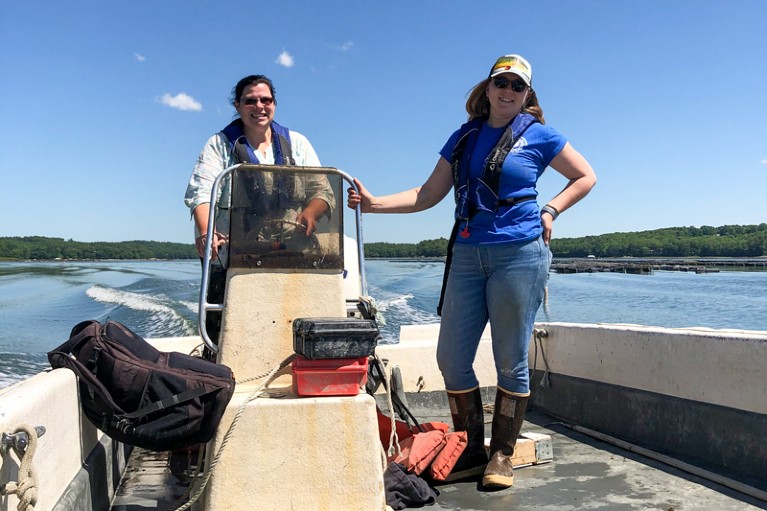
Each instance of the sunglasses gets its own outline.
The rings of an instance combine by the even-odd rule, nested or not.
[[[246,106],[256,106],[260,102],[263,106],[268,106],[274,103],[274,97],[262,97],[258,98],[248,97],[249,98],[244,98],[239,101]]]
[[[518,79],[512,81],[502,77],[496,77],[493,81],[496,88],[500,89],[504,89],[509,86],[514,92],[519,93],[523,92],[527,87],[524,81]]]

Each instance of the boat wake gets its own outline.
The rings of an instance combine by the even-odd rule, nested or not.
[[[386,324],[381,328],[381,344],[390,344],[397,343],[399,339],[399,333],[401,325],[437,323],[439,319],[435,314],[431,314],[425,311],[424,308],[418,305],[418,301],[411,292],[403,295],[394,295],[387,297],[376,298],[377,307],[386,320]]]
[[[163,337],[192,335],[196,334],[196,328],[188,313],[194,311],[196,307],[191,301],[176,301],[162,294],[154,295],[144,294],[95,285],[87,289],[86,295],[96,302],[114,305],[109,314],[110,318],[123,322],[130,328],[145,337]]]
[[[50,367],[47,358],[45,354],[0,353],[0,388],[6,387],[12,384],[25,379],[33,375]]]

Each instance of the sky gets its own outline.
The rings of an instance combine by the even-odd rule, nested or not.
[[[684,226],[767,223],[767,35],[767,3],[763,0],[645,0],[638,2],[598,0],[476,1],[277,1],[133,0],[129,2],[0,0],[0,236],[43,236],[86,241],[149,240],[191,243],[193,227],[183,197],[194,163],[205,141],[232,120],[234,111],[228,100],[234,84],[248,74],[265,74],[274,81],[278,101],[275,120],[307,136],[323,163],[359,178],[373,194],[386,195],[421,185],[433,170],[446,139],[466,120],[465,103],[469,89],[486,77],[497,56],[512,53],[524,55],[533,67],[533,83],[548,124],[560,131],[594,168],[599,181],[589,196],[559,217],[552,235],[563,238]],[[406,215],[363,215],[364,242],[414,242],[448,236],[453,222],[451,194],[429,211]],[[540,205],[556,195],[567,181],[549,168],[539,182]]]

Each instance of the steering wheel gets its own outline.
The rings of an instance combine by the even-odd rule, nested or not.
[[[260,227],[270,227],[273,231],[271,240],[279,243],[282,248],[283,243],[287,249],[287,242],[290,242],[290,248],[301,253],[311,252],[322,254],[322,248],[318,238],[315,233],[306,235],[306,226],[296,221],[285,219],[276,219],[263,222]],[[273,239],[276,233],[278,239]],[[292,246],[297,244],[297,248]]]

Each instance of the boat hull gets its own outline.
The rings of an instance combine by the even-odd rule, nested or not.
[[[671,329],[624,325],[539,323],[531,343],[530,358],[533,409],[581,431],[591,431],[680,462],[696,466],[703,472],[750,486],[749,494],[767,501],[767,455],[763,439],[767,437],[767,391],[763,384],[763,368],[767,362],[767,333],[700,329]],[[0,391],[0,425],[4,432],[13,432],[22,424],[45,427],[32,462],[39,480],[37,510],[109,509],[125,465],[129,448],[102,435],[80,412],[77,382],[71,372],[61,369],[42,373]],[[420,418],[429,410],[441,410],[443,420],[450,422],[443,384],[434,356],[439,325],[403,328],[399,344],[377,346],[377,354],[399,368],[409,404]],[[496,383],[489,330],[481,341],[475,366],[482,385],[484,403],[492,403]],[[152,340],[159,350],[189,352],[200,340],[195,337]],[[4,483],[18,478],[19,459],[12,453],[6,453],[0,473]],[[16,495],[6,496],[9,509],[17,504]],[[554,466],[561,455],[554,440]]]

